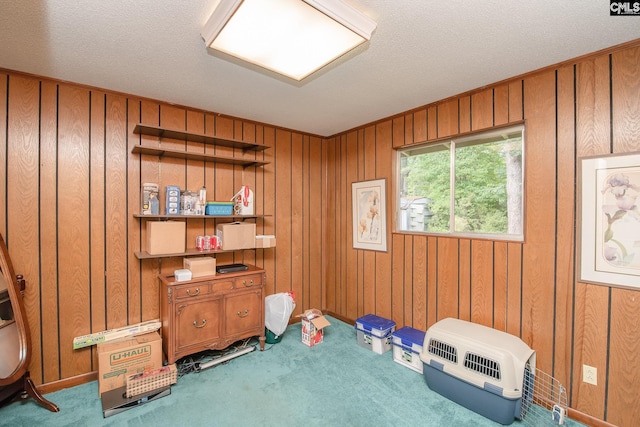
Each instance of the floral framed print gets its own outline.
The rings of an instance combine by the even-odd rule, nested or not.
[[[353,247],[357,249],[362,249],[387,252],[386,210],[386,179],[379,179],[370,181],[356,182],[352,183],[353,232]]]
[[[579,280],[583,282],[637,289],[640,289],[640,152],[581,158],[578,177],[580,202],[578,206],[580,243]]]

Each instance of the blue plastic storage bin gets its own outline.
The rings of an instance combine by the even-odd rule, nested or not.
[[[423,364],[420,358],[420,354],[422,349],[426,332],[406,326],[395,331],[392,335],[393,355],[394,361],[407,367],[421,374],[423,373]]]
[[[205,215],[229,216],[233,214],[234,208],[234,202],[206,202],[205,211]]]
[[[373,351],[379,354],[382,354],[392,349],[391,336],[395,329],[395,322],[372,314],[368,314],[357,319],[355,327],[357,331],[357,343],[362,347]]]

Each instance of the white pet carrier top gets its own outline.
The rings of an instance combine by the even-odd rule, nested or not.
[[[504,332],[481,325],[453,318],[447,318],[436,323],[427,330],[420,358],[424,364],[432,366],[437,365],[443,372],[481,388],[494,387],[507,399],[516,399],[522,396],[525,368],[535,373],[535,352],[519,338]]]

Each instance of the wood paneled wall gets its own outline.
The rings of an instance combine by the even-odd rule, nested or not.
[[[494,327],[521,337],[537,351],[538,367],[559,379],[568,388],[571,408],[621,426],[637,425],[640,369],[640,294],[636,291],[579,283],[576,277],[576,173],[580,156],[640,151],[640,41],[457,96],[328,138],[324,138],[147,99],[0,70],[0,231],[5,235],[16,271],[27,278],[25,301],[34,350],[30,371],[37,384],[67,384],[77,378],[94,379],[97,362],[94,348],[72,350],[72,337],[158,317],[158,274],[181,266],[181,259],[139,260],[133,254],[144,246],[145,222],[132,216],[139,211],[140,183],[176,184],[194,190],[205,184],[211,200],[227,200],[245,183],[255,189],[257,214],[268,215],[257,221],[259,232],[277,235],[277,248],[218,255],[218,262],[246,261],[266,268],[268,293],[294,290],[298,313],[307,308],[322,308],[350,320],[371,312],[423,330],[444,317],[457,317]],[[388,253],[354,250],[351,241],[351,182],[387,178],[389,228],[393,228],[395,148],[524,120],[526,124],[526,239],[524,243],[452,238],[388,232]],[[272,148],[258,154],[186,141],[164,140],[132,133],[137,122],[262,143]],[[131,147],[139,143],[240,156],[257,156],[271,163],[265,167],[246,167],[132,154]],[[211,218],[188,220],[188,241],[215,228]],[[598,387],[581,382],[582,363],[598,367]]]
[[[254,189],[256,213],[266,217],[256,219],[258,234],[277,234],[277,248],[217,254],[217,263],[246,262],[264,267],[267,272],[267,294],[294,290],[298,301],[297,315],[305,307],[322,307],[321,234],[324,226],[320,198],[323,188],[323,142],[321,138],[215,114],[111,92],[0,70],[0,230],[7,242],[14,267],[27,281],[25,303],[33,344],[31,376],[37,384],[94,380],[97,363],[95,347],[72,350],[72,338],[159,317],[158,275],[182,267],[182,258],[137,260],[134,253],[145,248],[146,220],[133,217],[140,211],[140,189],[143,182],[158,182],[162,188],[170,183],[194,191],[206,185],[208,200],[229,201],[244,183]],[[136,123],[262,143],[272,148],[257,153],[187,141],[161,139],[132,133]],[[130,150],[138,144],[233,156],[254,156],[271,163],[261,168],[134,154]],[[216,234],[214,219],[188,219],[187,247],[193,247],[198,234]]]
[[[477,90],[340,134],[327,140],[327,231],[325,257],[326,308],[351,320],[369,312],[395,320],[399,327],[406,325],[425,330],[438,320],[452,316],[493,327],[520,337],[536,351],[538,368],[554,376],[568,389],[571,407],[594,418],[622,426],[637,426],[640,415],[640,357],[640,292],[577,282],[576,269],[576,175],[580,156],[640,151],[640,43],[635,43]],[[396,148],[524,120],[526,128],[525,179],[525,242],[521,243],[430,236],[389,231],[388,253],[354,250],[351,241],[351,182],[387,178],[389,225],[393,230]],[[582,383],[582,363],[598,368],[598,386]]]

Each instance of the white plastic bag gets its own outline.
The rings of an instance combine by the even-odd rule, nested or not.
[[[265,325],[276,337],[282,335],[287,328],[289,319],[296,306],[293,293],[291,292],[285,292],[267,296],[265,299]]]

